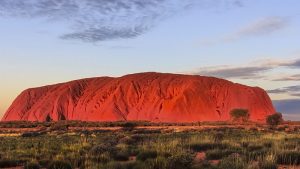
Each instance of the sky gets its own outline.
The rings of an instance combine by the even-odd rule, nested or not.
[[[120,76],[131,73],[155,71],[160,72],[204,75],[220,77],[242,84],[262,87],[268,92],[278,111],[283,112],[286,119],[295,120],[300,120],[300,11],[300,1],[295,0],[179,0],[36,0],[0,0],[0,118],[20,92],[28,88],[35,87],[89,77],[110,76]]]

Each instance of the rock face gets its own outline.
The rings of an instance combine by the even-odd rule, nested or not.
[[[229,113],[232,109],[239,108],[249,109],[250,115],[250,119],[254,121],[261,121],[265,119],[267,115],[275,113],[272,103],[268,95],[263,89],[255,87],[250,87],[233,83],[229,81],[211,77],[156,73],[139,73],[116,78],[108,77],[92,78],[73,81],[65,83],[30,89],[26,90],[19,95],[7,111],[2,120],[5,121],[16,121],[23,120],[27,121],[66,120],[99,121],[141,120],[159,122],[185,122],[208,121],[225,121],[230,119]]]

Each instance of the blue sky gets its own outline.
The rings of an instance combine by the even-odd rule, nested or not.
[[[0,73],[1,82],[0,89],[0,116],[20,92],[27,88],[87,77],[104,76],[119,76],[130,73],[150,71],[193,74],[210,75],[228,79],[237,82],[253,86],[260,86],[267,90],[273,100],[291,100],[295,103],[300,103],[300,91],[299,87],[300,75],[300,2],[296,0],[268,0],[264,1],[254,0],[134,0],[69,0],[62,1],[54,0],[1,0],[0,5]],[[296,113],[292,111],[294,120]],[[300,121],[300,116],[296,115]]]

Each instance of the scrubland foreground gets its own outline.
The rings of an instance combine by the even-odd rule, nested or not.
[[[140,122],[117,122],[113,123],[71,122],[63,121],[58,123],[50,122],[44,123],[12,122],[0,123],[0,168],[15,168],[36,169],[40,168],[59,169],[73,169],[77,168],[88,169],[265,169],[288,168],[295,169],[300,167],[300,123],[286,123],[275,127],[261,124],[250,123],[241,125],[242,124],[216,123],[164,124]]]

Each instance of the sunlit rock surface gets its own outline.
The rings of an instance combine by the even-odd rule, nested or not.
[[[155,73],[139,73],[116,78],[110,77],[104,77],[84,79],[53,85],[25,90],[17,97],[4,116],[2,121],[16,121],[23,120],[27,121],[66,120],[101,121],[144,120],[142,121],[165,122],[186,122],[209,121],[225,121],[230,119],[229,113],[232,109],[239,108],[249,109],[251,121],[264,121],[267,115],[275,113],[274,108],[270,99],[266,92],[262,89],[257,87],[250,87],[230,82],[226,80],[210,77],[186,75]]]

